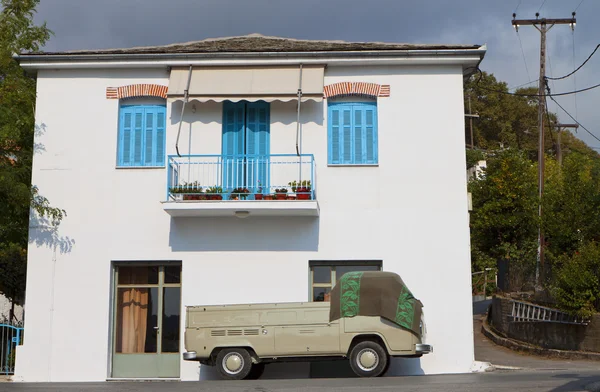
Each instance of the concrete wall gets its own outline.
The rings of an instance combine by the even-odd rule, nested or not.
[[[551,349],[600,352],[600,315],[595,315],[588,326],[583,325],[567,324],[544,322],[513,322],[510,317],[512,306],[512,302],[508,299],[499,297],[495,297],[492,301],[491,324],[497,331],[507,337],[532,344],[543,348]]]
[[[379,136],[379,166],[369,167],[328,167],[326,102],[303,105],[303,152],[315,154],[320,218],[171,218],[162,209],[167,178],[165,169],[116,169],[118,101],[105,99],[105,88],[138,83],[168,84],[168,76],[165,70],[48,70],[39,72],[36,115],[38,151],[33,164],[33,181],[54,206],[66,209],[68,215],[56,233],[34,217],[31,223],[26,303],[27,308],[26,339],[17,354],[17,379],[32,381],[101,381],[109,377],[111,268],[114,261],[182,260],[182,315],[185,305],[298,301],[309,299],[309,260],[383,260],[383,270],[398,272],[413,292],[424,303],[429,343],[434,344],[435,352],[420,359],[394,360],[389,375],[468,372],[473,362],[473,347],[468,216],[465,170],[462,71],[460,66],[365,67],[327,67],[325,82],[361,81],[392,85],[390,98],[378,98]],[[221,124],[220,103],[197,104],[196,113],[187,112],[180,142],[180,153],[220,154]],[[295,104],[273,103],[271,117],[271,153],[295,153]],[[174,154],[179,114],[176,103],[168,103],[167,154]],[[181,379],[188,380],[214,377],[212,370],[181,361]],[[271,368],[266,377],[281,375],[308,376],[308,365],[295,364]]]

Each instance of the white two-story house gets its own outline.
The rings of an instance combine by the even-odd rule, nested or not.
[[[50,201],[68,214],[56,232],[32,214],[27,281],[24,344],[17,349],[16,379],[28,381],[87,381],[166,378],[193,380],[212,378],[215,370],[182,360],[185,305],[198,305],[326,300],[337,277],[350,270],[383,270],[397,272],[424,305],[428,342],[435,347],[434,353],[417,359],[394,360],[388,375],[468,372],[474,362],[473,348],[469,234],[465,170],[463,81],[482,61],[486,47],[475,45],[420,45],[296,40],[252,35],[154,47],[20,54],[17,59],[25,70],[37,76],[36,134],[33,181]],[[327,372],[327,364],[315,365],[298,363],[268,366],[264,377],[308,377]]]

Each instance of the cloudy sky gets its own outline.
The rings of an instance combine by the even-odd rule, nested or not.
[[[55,34],[44,49],[50,51],[110,48],[166,44],[253,33],[303,39],[333,39],[351,41],[376,41],[410,43],[448,43],[487,44],[488,51],[481,67],[513,87],[537,80],[539,76],[539,56],[540,34],[533,26],[522,26],[517,34],[511,25],[512,13],[516,11],[518,18],[535,18],[535,12],[546,18],[568,18],[576,8],[577,25],[574,32],[566,25],[557,25],[548,34],[548,76],[563,76],[582,63],[600,42],[600,26],[595,18],[600,15],[600,0],[333,0],[57,0],[42,0],[38,7],[37,22],[46,21]],[[600,139],[600,88],[591,91],[556,98],[559,103]],[[551,84],[552,92],[568,92],[600,83],[600,50],[575,76]],[[600,148],[600,142],[581,129],[576,134],[591,146]],[[574,122],[550,100],[550,110],[558,113],[561,122]]]

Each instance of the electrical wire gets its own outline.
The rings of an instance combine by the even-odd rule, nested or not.
[[[480,75],[478,81],[475,83],[477,87],[487,91],[495,92],[501,94],[518,96],[527,97],[553,96],[562,96],[574,94],[591,90],[600,87],[600,83],[583,89],[560,93],[556,93],[549,95],[530,94],[516,93],[512,93],[504,91],[491,89],[482,86],[478,86],[483,76],[482,72],[479,68],[475,68]]]
[[[528,80],[531,80],[531,78],[528,67],[525,55],[524,50],[520,36],[520,35],[517,30],[517,35],[519,42],[523,59],[524,61],[525,67],[527,74]]]
[[[548,0],[544,0],[541,5],[539,9],[538,10],[538,14],[546,2]]]
[[[540,80],[539,79],[535,79],[537,80],[530,81],[526,83],[517,86],[511,87],[508,89],[510,90],[515,90],[522,87],[526,86],[530,84],[536,83]]]
[[[516,13],[522,2],[522,0],[519,0],[519,2],[516,8],[515,7],[514,13]]]
[[[550,97],[558,106],[560,108],[580,127],[582,128],[595,139],[600,142],[600,138],[599,138],[590,131],[579,122],[565,109],[551,96]]]
[[[591,58],[600,47],[600,44],[598,44],[594,50],[582,64],[576,69],[572,72],[566,75],[556,78],[548,77],[549,80],[559,80],[564,79],[574,74],[582,68]]]
[[[577,10],[581,5],[584,1],[585,0],[581,0],[581,1],[577,7],[575,8],[574,12],[578,11]]]

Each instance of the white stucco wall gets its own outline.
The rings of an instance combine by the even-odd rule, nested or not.
[[[303,152],[315,154],[320,218],[170,218],[159,203],[165,199],[166,169],[115,169],[118,101],[105,99],[105,88],[137,83],[168,84],[168,74],[161,70],[84,70],[40,71],[38,81],[37,123],[44,131],[35,138],[43,147],[34,160],[33,181],[54,206],[64,208],[68,215],[56,236],[34,228],[31,232],[27,281],[25,343],[17,352],[17,379],[29,381],[101,381],[109,376],[111,260],[183,260],[182,309],[185,305],[299,301],[308,300],[308,260],[383,259],[383,269],[399,273],[416,296],[424,302],[429,342],[436,351],[419,359],[395,361],[389,375],[468,372],[473,361],[473,349],[468,220],[465,169],[462,75],[461,66],[328,68],[324,84],[342,81],[363,81],[391,85],[391,97],[378,99],[379,165],[375,167],[327,167],[327,102],[303,104]],[[221,105],[216,103],[196,104],[196,114],[188,110],[180,141],[181,154],[220,154],[221,126]],[[295,153],[295,103],[273,103],[271,109],[271,153]],[[180,105],[168,103],[167,154],[174,154]],[[212,372],[182,361],[181,378],[185,380],[212,377]],[[297,376],[307,375],[307,365],[279,366]],[[228,290],[220,290],[225,278]]]

